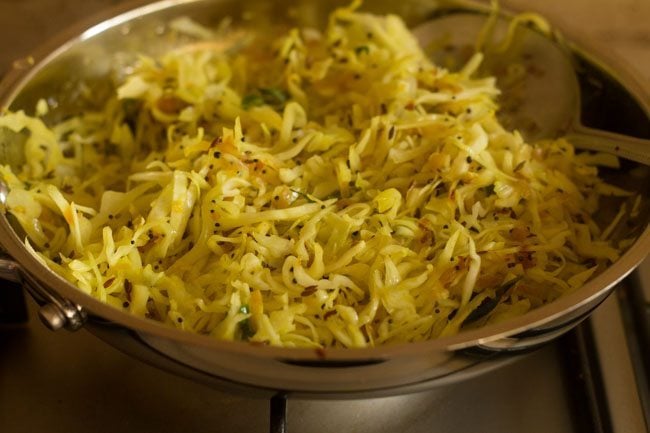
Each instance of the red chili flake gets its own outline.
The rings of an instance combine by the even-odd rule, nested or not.
[[[131,301],[132,284],[129,280],[125,279],[124,282],[124,288],[126,296],[128,301]]]
[[[434,233],[427,229],[426,228],[423,232],[422,236],[420,239],[420,243],[424,244],[425,245],[431,245],[434,243],[435,239]]]
[[[317,357],[321,359],[325,359],[326,357],[326,353],[325,349],[321,348],[316,348],[315,351]]]
[[[528,229],[523,227],[515,227],[509,231],[513,239],[517,241],[523,241],[530,233]]]
[[[256,341],[248,341],[248,342],[251,346],[258,347],[267,346],[268,344],[268,342]]]
[[[528,269],[532,268],[536,265],[536,261],[534,257],[532,252],[527,251],[523,251],[515,255],[515,260],[521,264],[523,264],[522,265],[524,269]]]

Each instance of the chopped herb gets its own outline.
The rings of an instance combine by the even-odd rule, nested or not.
[[[487,196],[494,194],[495,187],[493,183],[482,188],[486,195]]]
[[[270,87],[268,88],[259,88],[254,92],[247,95],[242,99],[242,108],[246,110],[257,106],[268,105],[277,110],[281,110],[289,99],[289,95],[282,89],[275,87]]]
[[[242,333],[242,339],[244,340],[248,340],[255,335],[255,331],[253,329],[249,319],[244,319],[238,323],[239,328]]]
[[[363,45],[355,48],[355,52],[358,56],[364,53],[367,54],[369,53],[369,48],[367,45]]]
[[[242,100],[242,109],[247,110],[251,108],[264,105],[265,103],[264,99],[260,95],[256,94],[249,94],[245,96],[244,96]]]
[[[260,88],[259,91],[263,98],[266,103],[270,105],[278,108],[282,108],[289,98],[288,94],[284,90],[274,87],[269,88]]]

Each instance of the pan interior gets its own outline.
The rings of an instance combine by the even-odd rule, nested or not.
[[[167,7],[163,4],[119,17],[87,31],[36,65],[3,105],[13,111],[22,110],[29,114],[34,114],[37,103],[43,97],[47,98],[51,109],[44,119],[49,123],[54,123],[80,112],[100,107],[113,91],[116,80],[136,59],[135,53],[155,56],[187,43],[183,38],[172,37],[168,27],[169,20],[178,16],[187,16],[208,27],[218,26],[226,16],[232,20],[233,25],[254,28],[280,24],[289,26],[296,25],[322,26],[324,17],[335,7],[347,4],[339,1],[310,2],[266,1],[237,2],[227,0],[223,1],[198,1],[182,3]],[[582,122],[588,126],[650,139],[650,124],[646,110],[617,80],[600,67],[576,52],[575,59],[581,92]],[[644,198],[636,214],[624,221],[612,235],[614,241],[640,236],[644,231],[650,218],[650,168],[624,160],[620,170],[603,169],[600,174],[607,182],[635,192]],[[447,6],[423,1],[402,2],[398,5],[387,1],[367,3],[364,8],[377,13],[399,13],[413,28]],[[24,161],[20,135],[0,129],[0,163],[19,167]],[[597,221],[603,226],[616,215],[624,199],[608,198],[601,203]]]

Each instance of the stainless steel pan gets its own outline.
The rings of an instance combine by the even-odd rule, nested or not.
[[[289,349],[258,346],[246,343],[217,341],[204,336],[190,334],[121,312],[83,293],[45,267],[27,251],[4,211],[0,215],[0,242],[7,255],[0,262],[0,277],[21,282],[41,305],[40,314],[46,324],[54,329],[63,328],[74,330],[84,327],[108,342],[135,356],[159,366],[227,389],[271,394],[281,390],[321,398],[384,395],[414,391],[456,380],[488,370],[557,337],[584,319],[650,251],[649,205],[650,197],[650,170],[644,166],[626,162],[622,170],[605,173],[609,181],[642,193],[645,199],[638,217],[629,221],[619,235],[636,234],[637,240],[618,261],[579,290],[516,319],[433,341],[364,349]],[[41,97],[55,97],[58,107],[50,113],[52,119],[84,109],[78,93],[82,83],[92,89],[98,103],[109,82],[106,77],[134,59],[134,52],[156,54],[182,42],[167,38],[165,25],[170,18],[185,15],[205,24],[218,23],[224,16],[232,17],[235,24],[256,26],[257,20],[284,20],[317,25],[334,6],[343,4],[336,1],[303,1],[165,0],[120,14],[73,36],[15,64],[0,86],[0,107],[31,112]],[[622,72],[612,73],[590,57],[575,55],[584,78],[585,118],[593,126],[639,136],[650,136],[650,113],[648,93]],[[385,1],[367,2],[366,9],[400,14],[413,26],[448,8],[450,3],[414,0],[396,3]],[[0,137],[0,164],[16,164],[20,158],[19,143]],[[593,110],[603,104],[611,105],[610,110]],[[0,204],[7,191],[0,189]],[[593,89],[588,88],[595,81],[601,83]]]

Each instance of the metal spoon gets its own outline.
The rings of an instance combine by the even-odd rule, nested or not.
[[[524,25],[519,25],[507,49],[494,48],[485,50],[485,57],[482,68],[483,72],[496,76],[502,91],[500,118],[507,127],[517,129],[529,141],[565,137],[577,148],[610,153],[646,165],[650,165],[650,140],[589,128],[580,123],[581,109],[579,83],[568,49],[562,44],[539,31]],[[485,14],[459,11],[435,18],[417,27],[414,32],[423,47],[437,46],[432,53],[433,60],[441,66],[460,67],[468,58],[468,48],[474,46],[489,17]],[[511,20],[503,15],[494,20],[489,40],[499,41],[507,34]],[[518,67],[523,73],[518,81],[508,80],[507,68]]]

